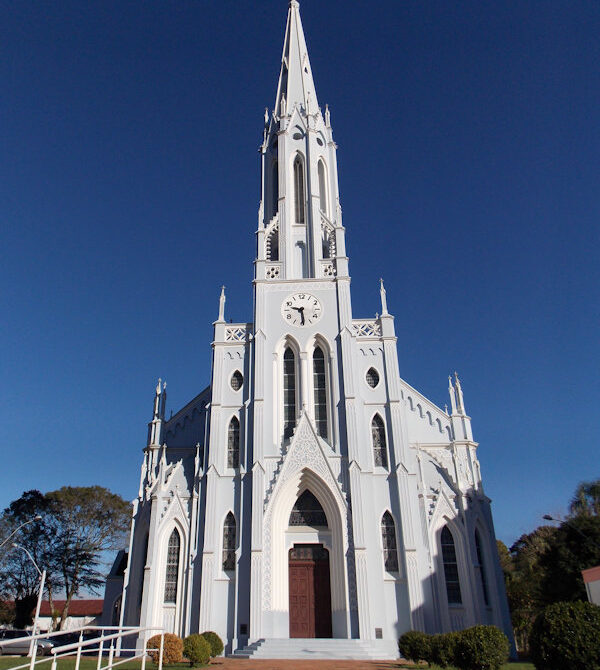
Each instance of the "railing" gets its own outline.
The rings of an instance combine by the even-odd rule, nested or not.
[[[164,630],[158,627],[146,628],[139,627],[87,626],[74,630],[43,633],[25,637],[10,639],[0,643],[3,648],[3,653],[10,653],[10,646],[17,646],[21,643],[31,643],[30,649],[31,657],[26,663],[11,668],[11,670],[33,670],[45,663],[51,662],[51,670],[57,670],[57,664],[59,659],[76,654],[74,670],[79,670],[82,654],[90,655],[97,654],[96,670],[112,670],[120,665],[141,658],[141,665],[140,670],[145,670],[146,662],[149,650],[158,652],[158,670],[162,670],[164,645]],[[153,632],[160,635],[160,644],[158,648],[151,649],[127,648],[122,647],[123,640],[132,636],[145,638],[144,633]],[[56,645],[49,652],[49,656],[38,658],[38,641],[50,640]],[[57,645],[57,638],[79,632],[79,641],[63,645]],[[84,633],[91,631],[100,631],[99,635],[92,638],[84,639]],[[123,660],[119,658],[124,651],[126,656]],[[107,662],[103,665],[102,661],[106,654]],[[115,657],[120,659],[115,662]]]

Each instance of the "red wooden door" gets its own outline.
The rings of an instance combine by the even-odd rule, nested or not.
[[[312,563],[306,562],[290,562],[289,571],[290,605],[290,638],[308,638],[315,637],[314,596],[314,567]]]
[[[328,552],[319,545],[300,545],[291,550],[289,564],[289,623],[290,637],[295,638],[332,637],[330,580]]]

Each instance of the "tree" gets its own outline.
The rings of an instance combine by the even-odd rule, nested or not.
[[[49,503],[43,494],[36,490],[25,491],[20,498],[12,502],[4,511],[0,520],[0,537],[6,538],[21,525],[39,515],[42,520],[24,525],[13,538],[14,542],[28,551],[38,565],[47,566],[51,539],[46,522],[49,511]],[[0,559],[0,596],[7,599],[14,599],[14,622],[16,627],[21,628],[32,623],[31,613],[37,601],[40,580],[37,570],[26,554],[20,549],[14,547],[10,540],[2,548]],[[46,583],[51,588],[51,575],[49,570]]]
[[[45,495],[37,491],[28,491],[6,508],[0,520],[2,538],[6,536],[19,525],[37,515],[42,517],[40,521],[23,527],[15,538],[19,545],[28,550],[38,565],[47,571],[46,582],[51,611],[56,594],[64,592],[65,604],[58,616],[58,627],[63,628],[72,598],[84,589],[95,593],[104,582],[102,559],[103,552],[121,548],[125,542],[130,518],[129,504],[119,496],[100,486],[87,487],[65,487]],[[23,626],[31,622],[31,614],[38,595],[39,577],[37,571],[24,552],[15,550],[9,545],[3,548],[0,570],[0,597],[14,598],[16,607],[16,625]]]
[[[588,568],[600,565],[600,517],[582,514],[564,521],[556,531],[553,541],[540,562],[541,572],[541,599],[546,605],[562,601],[586,601],[587,597],[581,571]]]
[[[537,614],[542,610],[545,603],[542,597],[542,587],[543,573],[541,565],[542,558],[548,550],[557,529],[551,526],[541,526],[531,533],[522,535],[511,547],[508,556],[499,548],[502,568],[504,572],[507,596],[516,643],[519,649],[526,650],[530,631]]]
[[[101,564],[100,559],[103,552],[121,548],[125,542],[130,520],[130,511],[128,503],[119,496],[100,486],[92,487],[64,487],[46,495],[50,503],[52,525],[56,539],[54,550],[53,563],[56,572],[60,574],[61,584],[65,594],[65,603],[60,613],[59,626],[61,630],[67,616],[71,600],[83,588],[96,593],[106,577],[100,570]]]
[[[573,516],[577,516],[581,515],[588,516],[600,516],[600,479],[590,482],[583,482],[579,484],[571,501],[570,506],[570,511]]]

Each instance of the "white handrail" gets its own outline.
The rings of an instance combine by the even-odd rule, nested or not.
[[[86,626],[68,631],[59,631],[47,633],[41,633],[8,640],[3,644],[0,639],[0,645],[9,649],[14,644],[26,641],[31,643],[32,652],[31,658],[27,663],[13,667],[11,670],[24,670],[51,661],[51,670],[57,670],[57,659],[68,656],[76,650],[75,670],[79,670],[82,654],[98,653],[96,670],[109,670],[131,660],[141,659],[141,670],[145,670],[146,659],[148,654],[148,649],[120,649],[120,652],[138,652],[123,659],[115,652],[116,648],[115,641],[120,642],[123,638],[150,632],[160,634],[158,670],[162,670],[164,651],[164,629],[157,627]],[[37,658],[38,645],[35,641],[58,637],[79,632],[79,641],[53,647],[49,657]],[[89,639],[82,639],[85,631],[100,631],[99,635]],[[102,666],[102,660],[106,642],[109,642],[107,664]],[[115,656],[120,659],[115,661]]]

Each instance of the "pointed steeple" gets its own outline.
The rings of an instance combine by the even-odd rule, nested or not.
[[[275,106],[275,113],[280,116],[291,113],[296,104],[301,105],[308,114],[315,113],[318,109],[318,103],[309,58],[299,11],[299,3],[295,0],[290,0],[279,81]]]

